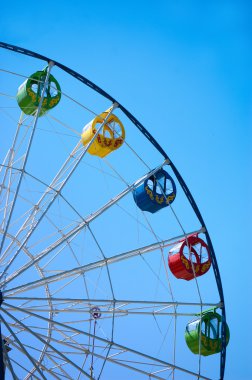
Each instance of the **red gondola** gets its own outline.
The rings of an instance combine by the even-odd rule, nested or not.
[[[171,249],[169,253],[168,264],[171,271],[175,277],[180,279],[184,279],[188,281],[194,278],[194,277],[198,277],[206,273],[209,269],[211,265],[211,262],[209,249],[206,243],[196,235],[188,236],[187,238],[180,242]]]

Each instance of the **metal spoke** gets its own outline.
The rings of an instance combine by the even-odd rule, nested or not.
[[[62,367],[62,366],[57,363],[52,357],[51,355],[47,355],[47,358],[53,363],[56,368],[59,368],[60,371],[66,379],[70,379],[70,380],[72,379],[66,372]],[[51,371],[49,373],[55,377],[55,378],[60,380],[60,377],[56,376],[56,374]]]
[[[65,242],[70,240],[70,239],[75,237],[81,230],[87,226],[98,217],[124,197],[148,178],[157,172],[161,168],[165,165],[166,161],[164,163],[142,177],[129,186],[123,191],[108,202],[101,208],[95,212],[91,214],[68,232],[66,234],[49,246],[43,251],[34,257],[34,258],[15,273],[9,277],[4,282],[5,285],[39,261],[47,256],[51,252],[60,246]],[[7,271],[11,264],[12,260],[6,267],[2,275]],[[17,250],[20,251],[20,250],[22,246]]]
[[[168,246],[184,237],[184,235],[179,235],[179,236],[160,242],[151,244],[137,249],[114,256],[110,258],[106,258],[99,261],[60,272],[54,275],[48,276],[43,279],[41,279],[12,288],[8,289],[7,293],[13,292],[16,294],[21,291],[25,291],[35,287],[39,286],[64,279],[75,275],[82,274],[88,271],[93,270],[124,260],[132,258],[136,256],[143,255],[158,249],[161,249]],[[17,273],[6,279],[5,284],[9,283],[11,281],[30,267],[31,264],[27,263],[24,267],[17,271]],[[187,235],[190,235],[201,232],[202,230],[191,232]],[[36,263],[39,259],[35,259],[32,263]],[[44,258],[44,255],[40,256]]]
[[[67,357],[39,335],[32,330],[26,325],[25,325],[20,321],[13,315],[9,313],[6,309],[3,309],[1,308],[8,316],[14,320],[19,324],[25,328],[30,334],[34,336],[44,344],[49,347],[63,359],[67,362],[69,363],[79,371],[87,377],[89,378],[89,376],[86,372]],[[39,318],[42,318],[37,315],[33,314],[34,317],[35,316]],[[17,309],[21,309],[19,310],[24,311],[20,308],[16,308]],[[46,380],[47,379],[43,376],[44,379]],[[49,320],[46,318],[47,321],[51,321]],[[31,313],[27,313],[31,315],[32,315]],[[36,368],[38,370],[37,365]]]
[[[160,380],[164,380],[164,377],[157,376],[156,374],[152,373],[136,367],[137,364],[147,364],[145,363],[137,362],[136,361],[135,366],[133,366],[134,362],[131,363],[131,365],[126,361],[118,359],[113,355],[109,356],[104,356],[94,353],[94,356],[110,362],[119,366],[121,366],[135,372],[140,373],[144,375],[148,376],[148,378],[151,378]],[[162,370],[166,372],[171,369],[167,367],[168,368],[162,369]]]
[[[76,298],[71,298],[51,297],[51,302],[60,302],[60,304],[68,303],[71,304],[79,304],[84,303],[88,304],[92,303],[109,304],[131,304],[148,305],[148,307],[158,306],[161,307],[168,307],[172,306],[176,307],[181,306],[191,306],[202,307],[200,306],[209,307],[214,307],[219,308],[222,306],[221,303],[214,303],[206,302],[202,303],[192,302],[184,302],[174,301],[170,302],[155,300],[128,300],[110,299]],[[4,300],[17,300],[44,301],[48,301],[48,298],[42,297],[36,297],[16,296],[12,296],[4,295]]]
[[[11,328],[9,324],[8,325],[4,319],[3,318],[1,314],[0,317],[1,320],[9,331],[14,338],[17,342],[23,352],[31,362],[38,372],[42,377],[45,380],[47,380],[41,371],[41,370],[38,366],[36,362],[25,348],[24,346],[17,336]],[[8,311],[7,314],[9,315]]]
[[[84,156],[106,122],[113,111],[117,106],[116,102],[112,106],[103,122],[102,122],[94,135],[91,140],[85,148],[81,149],[79,155],[75,156],[83,142],[79,142],[61,168],[45,192],[40,199],[34,206],[30,214],[21,227],[14,239],[19,239],[19,236],[22,232],[24,235],[24,239],[21,245],[17,250],[10,261],[6,266],[4,270],[0,276],[0,280],[4,275],[8,269],[18,256],[20,252],[36,229],[41,221],[52,205],[62,190],[66,183],[67,183],[78,166],[81,160]],[[12,241],[6,251],[7,251],[12,247],[13,243]],[[36,216],[40,211],[40,215],[36,221]],[[25,165],[22,170],[25,171]],[[1,244],[0,251],[1,252],[2,245]],[[15,197],[18,195],[16,193]],[[5,229],[8,230],[8,227]]]
[[[6,222],[5,228],[5,232],[3,235],[0,247],[0,255],[1,253],[4,245],[6,234],[8,230],[12,215],[14,210],[22,180],[25,172],[26,164],[27,163],[35,132],[38,120],[38,116],[40,112],[44,98],[45,91],[47,86],[51,69],[54,63],[50,62],[48,66],[48,67],[45,80],[42,91],[41,96],[38,107],[36,112],[34,121],[29,141],[27,147],[22,167],[22,170],[19,178],[14,197],[12,201],[11,209],[10,209],[8,218]],[[4,276],[5,271],[4,269],[3,274]],[[11,156],[12,158],[12,153]]]
[[[126,351],[132,354],[146,359],[151,361],[152,363],[156,363],[163,366],[163,367],[168,369],[171,368],[193,375],[206,380],[211,380],[203,375],[199,375],[194,372],[178,366],[172,364],[144,353],[125,346],[101,337],[99,336],[95,336],[91,333],[88,333],[82,330],[80,330],[72,326],[68,325],[67,326],[62,323],[55,320],[54,324],[64,329],[66,326],[68,330],[93,338],[99,341],[119,349],[120,350]],[[31,312],[23,308],[15,307],[15,309],[28,314],[45,321],[49,321],[48,318],[42,316]],[[4,301],[3,301],[3,305],[8,307],[12,306]],[[8,314],[5,309],[1,308],[2,310]],[[52,345],[48,344],[49,348]],[[11,314],[10,316],[15,319]]]
[[[29,372],[29,369],[26,368],[18,362],[12,358],[11,360],[14,365],[15,363],[16,368],[20,368],[26,372]],[[20,346],[18,346],[14,344],[13,344],[15,348],[16,348],[21,352],[22,352],[19,347]],[[34,376],[35,380],[40,380],[35,374]],[[15,379],[19,380],[21,380],[17,378],[15,374],[13,375],[15,375]]]
[[[4,356],[7,362],[6,366],[9,370],[12,376],[13,380],[18,380],[18,377],[15,375],[12,364],[11,363],[10,359],[4,347]]]

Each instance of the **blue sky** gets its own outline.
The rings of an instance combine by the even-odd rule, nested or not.
[[[113,96],[140,120],[159,142],[178,168],[195,198],[208,228],[215,248],[222,279],[226,304],[227,318],[231,333],[231,339],[227,351],[226,380],[249,380],[252,376],[251,366],[249,362],[249,344],[252,337],[246,317],[251,310],[251,297],[248,289],[251,288],[249,239],[251,235],[251,221],[249,217],[251,209],[251,122],[252,118],[251,99],[252,78],[251,69],[252,60],[251,39],[251,5],[249,1],[212,1],[208,2],[194,1],[148,1],[107,2],[99,1],[33,2],[29,0],[24,3],[14,1],[1,5],[0,26],[1,40],[19,46],[44,54],[72,68],[87,77]]]

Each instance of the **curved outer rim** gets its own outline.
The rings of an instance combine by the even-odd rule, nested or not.
[[[64,65],[38,53],[10,44],[4,42],[0,42],[0,47],[44,61],[51,62],[58,67],[97,92],[109,100],[113,103],[117,103],[121,110],[146,137],[163,156],[167,160],[183,190],[195,213],[198,219],[205,231],[206,240],[210,250],[210,254],[213,268],[220,298],[220,302],[222,306],[222,319],[224,323],[222,323],[222,347],[220,359],[220,380],[224,379],[226,352],[226,330],[225,326],[226,320],[224,297],[221,279],[216,257],[211,240],[203,219],[195,201],[185,182],[175,166],[163,149],[155,139],[136,118],[115,99],[95,84],[80,74]]]

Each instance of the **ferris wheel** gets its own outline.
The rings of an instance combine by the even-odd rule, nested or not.
[[[229,330],[226,322],[224,299],[220,275],[213,247],[202,216],[187,186],[173,163],[163,149],[141,123],[115,99],[82,75],[55,61],[28,50],[1,42],[1,56],[0,161],[0,324],[1,328],[0,361],[0,379],[38,379],[111,379],[160,379],[224,379],[226,346],[229,340]]]

